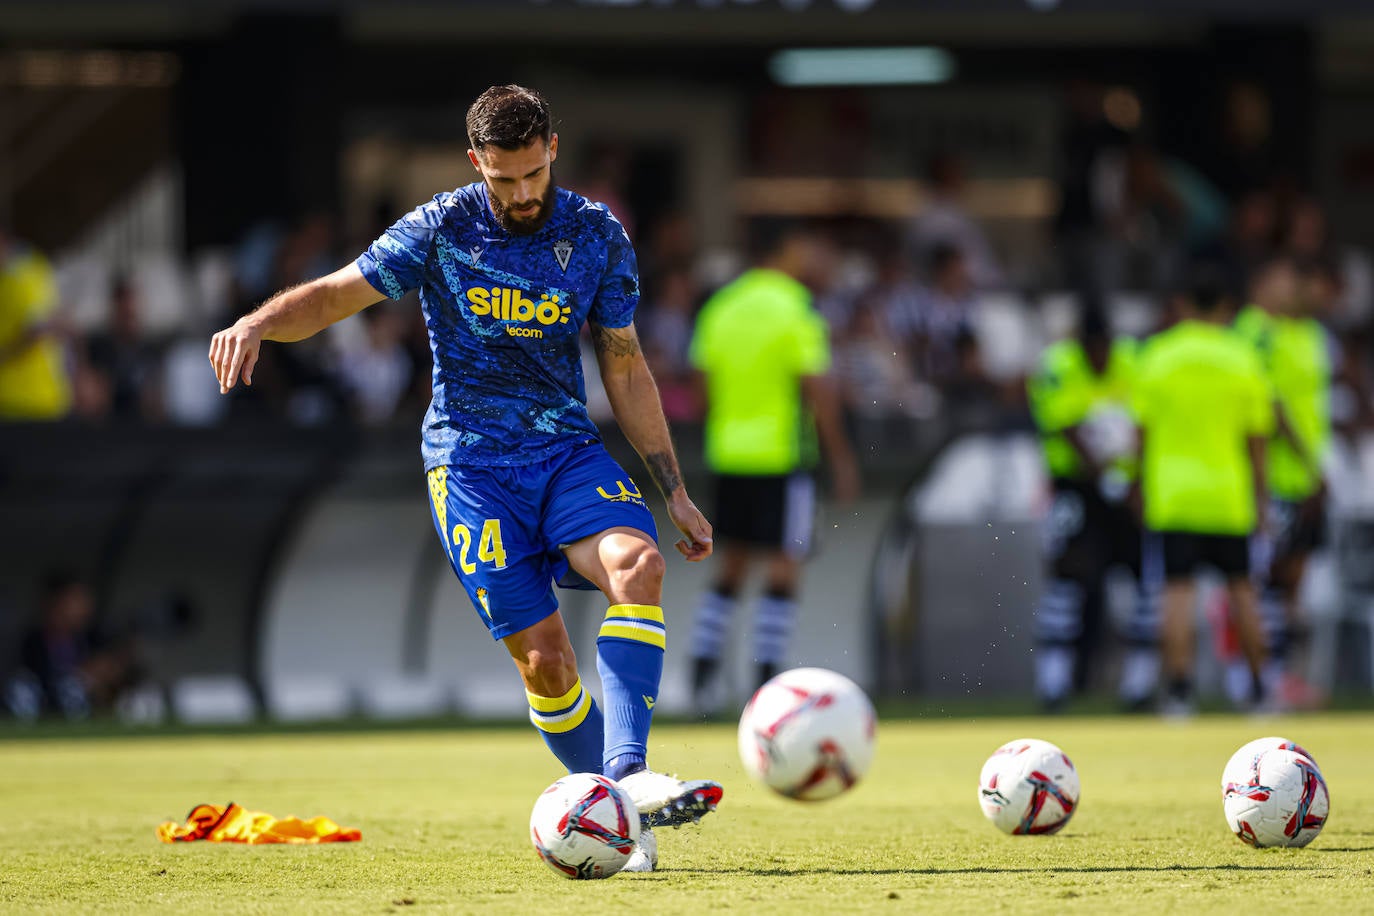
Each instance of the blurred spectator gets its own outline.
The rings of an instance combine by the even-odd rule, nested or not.
[[[207,349],[205,342],[207,335],[193,334],[173,340],[163,356],[162,404],[169,422],[183,426],[208,426],[219,422],[228,411],[231,400],[220,395],[217,381],[213,375],[205,372]]]
[[[290,422],[303,426],[316,426],[333,421],[346,411],[347,399],[336,374],[332,371],[330,335],[318,335],[287,347],[263,348],[263,367],[255,370],[255,386],[258,373],[270,381],[279,372],[279,382],[269,397],[275,402],[274,409],[283,413]],[[333,271],[339,267],[334,251],[332,225],[327,215],[313,214],[303,219],[281,245],[276,254],[272,292],[282,290]]]
[[[1005,422],[1008,418],[1006,408],[1014,404],[1024,405],[1016,400],[1021,380],[1017,379],[1005,384],[995,382],[987,371],[981,342],[972,328],[965,326],[958,331],[952,342],[953,370],[942,379],[939,388],[943,401],[948,404],[958,404],[967,415],[972,408],[984,413],[989,421]]]
[[[922,308],[924,304],[923,289],[903,252],[898,247],[877,256],[875,280],[860,298],[861,302],[876,312],[876,319],[884,334],[914,363],[917,346],[924,329]]]
[[[1152,597],[1142,577],[1142,542],[1140,526],[1126,499],[1135,472],[1133,427],[1128,408],[1137,347],[1132,339],[1111,339],[1100,305],[1086,305],[1077,336],[1048,347],[1027,387],[1032,414],[1039,431],[1054,498],[1046,523],[1047,585],[1035,612],[1035,676],[1037,697],[1048,711],[1059,711],[1074,692],[1083,690],[1100,645],[1106,617],[1107,575],[1114,566],[1129,569],[1138,586],[1138,606],[1126,636],[1130,645],[1118,692],[1127,709],[1140,709],[1151,700],[1157,673]]]
[[[1117,265],[1105,276],[1107,290],[1134,285],[1163,290],[1176,284],[1186,254],[1208,248],[1220,238],[1229,213],[1225,200],[1197,169],[1179,159],[1162,157],[1158,152],[1141,142],[1129,148],[1114,176],[1109,175],[1103,199],[1106,206],[1106,226],[1119,247],[1114,256]]]
[[[394,417],[412,379],[412,363],[403,343],[406,330],[406,317],[396,307],[383,303],[361,311],[360,319],[366,332],[352,345],[345,347],[339,355],[339,374],[360,421],[369,425],[384,424]]]
[[[1222,131],[1221,142],[1213,152],[1216,157],[1215,167],[1210,170],[1223,185],[1223,191],[1233,197],[1238,197],[1269,182],[1274,174],[1277,166],[1274,153],[1272,104],[1268,93],[1261,85],[1239,79],[1226,87],[1221,123]]]
[[[1374,337],[1368,324],[1340,334],[1337,338],[1338,351],[1336,355],[1332,397],[1332,428],[1352,443],[1360,433],[1374,428]]]
[[[30,720],[46,714],[59,714],[67,718],[85,718],[91,711],[110,707],[120,691],[134,682],[134,658],[131,643],[118,644],[107,639],[94,624],[95,601],[88,583],[66,572],[50,575],[43,587],[39,618],[21,639],[21,668],[6,685],[6,702],[15,717]]]
[[[975,305],[974,284],[968,260],[960,249],[952,245],[940,244],[931,249],[928,254],[926,275],[928,279],[918,295],[916,315],[916,357],[922,375],[939,386],[968,371],[977,371],[967,360],[967,348],[961,355],[959,342],[962,337],[971,337],[971,320]]]
[[[907,237],[910,254],[917,263],[925,263],[935,249],[951,247],[963,252],[968,262],[968,275],[974,287],[981,289],[999,288],[1004,285],[1004,275],[985,233],[960,200],[966,183],[962,160],[950,154],[937,154],[927,163],[925,191],[928,197],[909,225]]]
[[[918,380],[913,370],[913,361],[900,338],[891,332],[888,315],[884,313],[881,300],[870,299],[859,307],[849,331],[835,346],[835,375],[840,382],[848,409],[858,420],[880,420],[892,417],[929,417],[937,410],[939,399],[935,391]]]
[[[1274,402],[1276,429],[1268,444],[1266,475],[1271,526],[1256,574],[1261,586],[1260,607],[1266,626],[1271,667],[1266,673],[1268,686],[1285,705],[1306,706],[1316,701],[1289,663],[1296,636],[1305,627],[1305,615],[1301,612],[1299,593],[1309,554],[1324,542],[1326,490],[1323,467],[1330,445],[1331,346],[1325,327],[1312,316],[1330,280],[1314,269],[1300,275],[1289,258],[1279,257],[1266,264],[1257,275],[1251,303],[1237,318],[1236,331],[1254,346],[1265,370]]]
[[[1254,190],[1244,195],[1236,204],[1232,211],[1228,236],[1225,245],[1225,259],[1231,275],[1230,281],[1238,291],[1244,291],[1257,270],[1273,256],[1278,239],[1279,221],[1278,206],[1273,194],[1266,190]]]
[[[239,293],[245,302],[256,303],[264,300],[277,290],[274,286],[278,253],[282,240],[282,231],[275,223],[264,221],[252,227],[239,242],[234,254],[235,277]]]
[[[859,297],[844,333],[838,336],[835,351],[835,374],[842,384],[847,406],[857,418],[930,417],[938,410],[939,395],[917,376],[918,354],[924,344],[923,291],[911,273],[901,250],[894,250],[879,259],[877,281]]]
[[[698,259],[698,243],[689,215],[681,211],[670,211],[657,218],[643,233],[648,239],[643,242],[636,242],[636,253],[642,278],[656,278],[677,270],[694,268]],[[701,276],[694,271],[694,277]]]
[[[111,417],[118,420],[136,420],[155,421],[162,418],[162,355],[158,346],[146,337],[140,323],[139,305],[135,291],[127,280],[120,279],[112,287],[110,303],[110,320],[106,329],[90,337],[86,346],[86,370],[93,374],[100,401],[84,399],[83,409],[88,417]]]
[[[636,239],[636,227],[633,217],[633,211],[626,200],[625,183],[629,171],[631,155],[628,149],[622,145],[601,140],[589,144],[582,158],[580,176],[570,184],[570,188],[595,203],[605,204],[619,221],[632,241]]]
[[[810,470],[815,465],[817,432],[832,474],[836,498],[847,501],[858,495],[858,466],[842,426],[838,404],[829,379],[830,349],[826,325],[814,308],[807,282],[823,286],[834,259],[829,240],[812,229],[793,224],[762,227],[759,264],[713,295],[700,312],[690,350],[692,363],[704,373],[707,393],[705,456],[716,482],[716,507],[712,516],[720,559],[711,588],[701,599],[692,634],[694,704],[700,713],[714,712],[713,688],[736,600],[755,561],[764,565],[766,582],[754,616],[756,682],[762,683],[783,667],[787,656],[803,562],[809,553],[815,496]]]
[[[339,267],[334,253],[335,239],[332,217],[323,213],[312,213],[301,219],[293,231],[282,243],[276,254],[274,272],[277,282],[276,287],[269,291],[269,295],[286,286],[294,285],[331,272]]]
[[[702,416],[700,398],[688,357],[698,293],[696,284],[690,271],[684,267],[671,270],[658,276],[650,288],[651,295],[642,308],[641,332],[646,358],[657,383],[665,414],[670,421],[696,421]]]
[[[1341,331],[1370,320],[1374,296],[1374,268],[1367,254],[1355,248],[1335,245],[1330,239],[1325,213],[1317,202],[1309,198],[1299,198],[1290,209],[1283,245],[1284,250],[1306,268],[1324,261],[1334,265],[1335,295],[1327,300],[1317,317]]]
[[[58,302],[58,293],[52,269],[42,254],[20,242],[0,225],[0,421],[54,420],[64,417],[71,408],[72,394],[65,368],[63,354],[53,319]]]
[[[1065,90],[1066,115],[1059,145],[1060,158],[1058,167],[1059,207],[1055,217],[1054,230],[1062,260],[1060,283],[1069,288],[1090,290],[1098,296],[1109,291],[1110,281],[1104,276],[1102,218],[1106,208],[1103,198],[1107,177],[1120,164],[1129,135],[1106,119],[1104,92],[1098,85],[1076,80]]]
[[[1211,266],[1196,268],[1187,294],[1180,303],[1181,322],[1152,338],[1142,351],[1132,390],[1132,406],[1141,430],[1141,485],[1145,526],[1154,533],[1165,576],[1160,645],[1167,691],[1162,709],[1168,716],[1193,713],[1195,577],[1200,568],[1211,567],[1223,576],[1251,677],[1251,700],[1258,705],[1266,695],[1261,675],[1267,655],[1252,577],[1250,537],[1266,527],[1263,494],[1265,440],[1274,428],[1270,389],[1255,349],[1230,328],[1234,308],[1223,271]]]

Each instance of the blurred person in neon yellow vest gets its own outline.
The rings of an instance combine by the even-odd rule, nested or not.
[[[71,406],[71,391],[64,364],[61,346],[55,335],[53,322],[58,298],[54,274],[47,260],[42,254],[13,237],[4,226],[0,224],[0,421],[56,420],[66,416]]]
[[[1329,310],[1340,291],[1339,269],[1332,263],[1320,261],[1302,264],[1287,256],[1277,256],[1259,268],[1251,287],[1250,304],[1237,315],[1235,329],[1255,347],[1274,393],[1276,426],[1268,448],[1267,471],[1271,532],[1261,546],[1260,605],[1268,638],[1271,669],[1266,673],[1280,700],[1287,706],[1313,706],[1322,701],[1296,674],[1291,656],[1301,639],[1304,621],[1298,598],[1309,555],[1326,541],[1326,488],[1323,465],[1331,444],[1332,340],[1317,314]]]
[[[1100,648],[1107,612],[1107,575],[1115,568],[1129,572],[1137,587],[1136,609],[1121,633],[1127,646],[1118,693],[1125,708],[1139,712],[1151,703],[1157,680],[1157,598],[1161,580],[1157,569],[1146,570],[1142,530],[1127,498],[1137,475],[1135,431],[1128,404],[1140,349],[1137,340],[1112,336],[1103,303],[1086,299],[1077,334],[1047,347],[1027,385],[1028,402],[1040,436],[1053,497],[1045,526],[1045,553],[1048,581],[1034,613],[1036,694],[1047,711],[1061,711],[1073,693],[1087,686],[1089,668]]]

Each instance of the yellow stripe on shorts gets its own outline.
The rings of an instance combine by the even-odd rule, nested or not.
[[[448,490],[447,485],[447,469],[444,465],[430,469],[427,475],[431,498],[438,523],[438,527],[447,547],[449,541],[448,527],[446,523],[447,501]]]

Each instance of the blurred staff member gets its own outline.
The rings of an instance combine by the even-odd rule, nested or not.
[[[52,420],[65,416],[71,407],[71,393],[63,362],[62,349],[53,336],[52,322],[58,299],[53,271],[43,256],[12,237],[0,225],[0,421]]]
[[[1260,606],[1267,632],[1271,666],[1267,684],[1280,690],[1283,701],[1302,705],[1316,700],[1293,672],[1286,671],[1294,632],[1301,620],[1298,592],[1310,553],[1322,544],[1325,527],[1325,490],[1322,463],[1330,448],[1331,344],[1325,327],[1313,316],[1313,310],[1326,299],[1336,280],[1333,267],[1318,264],[1300,274],[1292,260],[1277,257],[1261,267],[1252,285],[1251,302],[1236,319],[1236,330],[1256,348],[1273,392],[1276,430],[1268,445],[1267,476],[1272,537],[1260,554],[1268,563],[1255,571],[1262,588]]]
[[[21,669],[6,683],[5,703],[16,717],[27,721],[46,713],[59,713],[66,718],[85,718],[94,709],[109,708],[121,690],[133,684],[136,674],[132,641],[107,639],[96,625],[94,596],[89,585],[82,579],[67,573],[54,573],[44,583],[39,618],[21,639]]]
[[[717,670],[735,601],[755,559],[765,567],[765,588],[754,615],[755,659],[760,684],[783,665],[793,625],[800,574],[811,543],[815,493],[810,471],[816,461],[817,432],[832,473],[835,497],[845,502],[857,496],[859,485],[857,464],[842,425],[837,396],[826,376],[832,359],[825,322],[815,310],[807,283],[822,284],[834,257],[827,240],[812,229],[794,224],[764,227],[760,264],[717,292],[702,306],[688,354],[692,365],[704,375],[706,400],[705,447],[707,462],[716,479],[715,538],[724,545],[715,581],[699,606],[692,637],[694,696],[698,709],[708,711],[707,693]]]
[[[1139,585],[1139,606],[1126,635],[1130,647],[1122,673],[1119,696],[1129,709],[1147,704],[1154,689],[1157,671],[1152,594],[1141,578],[1141,527],[1125,500],[1136,471],[1134,435],[1129,410],[1130,386],[1135,367],[1137,344],[1133,339],[1112,340],[1099,307],[1086,307],[1077,337],[1058,342],[1045,350],[1038,370],[1028,381],[1028,399],[1040,434],[1053,494],[1046,541],[1049,581],[1036,613],[1036,687],[1039,700],[1050,711],[1061,709],[1072,691],[1085,687],[1089,655],[1099,646],[1105,609],[1105,578],[1111,567],[1128,568]]]
[[[1225,579],[1240,644],[1251,671],[1251,700],[1258,705],[1265,698],[1261,676],[1266,654],[1254,587],[1250,579],[1250,537],[1265,527],[1265,442],[1274,430],[1272,395],[1255,350],[1228,327],[1233,313],[1220,273],[1203,267],[1194,270],[1190,288],[1179,306],[1181,321],[1144,344],[1131,397],[1141,436],[1141,482],[1145,526],[1157,535],[1166,581],[1162,612],[1161,642],[1167,693],[1162,711],[1170,715],[1186,715],[1193,709],[1192,678],[1194,663],[1194,576],[1201,566],[1213,566]]]

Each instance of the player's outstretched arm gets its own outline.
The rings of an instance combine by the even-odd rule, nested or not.
[[[670,516],[684,536],[675,546],[690,562],[705,559],[712,551],[712,527],[687,495],[657,388],[643,354],[633,325],[621,328],[607,328],[592,324],[590,328],[600,371],[611,407],[624,434],[640,455],[667,504]]]
[[[256,309],[238,320],[234,325],[215,334],[212,338],[209,355],[223,394],[232,388],[240,377],[249,386],[262,340],[292,342],[306,338],[384,298],[365,278],[356,264],[350,264],[334,273],[280,292]]]

